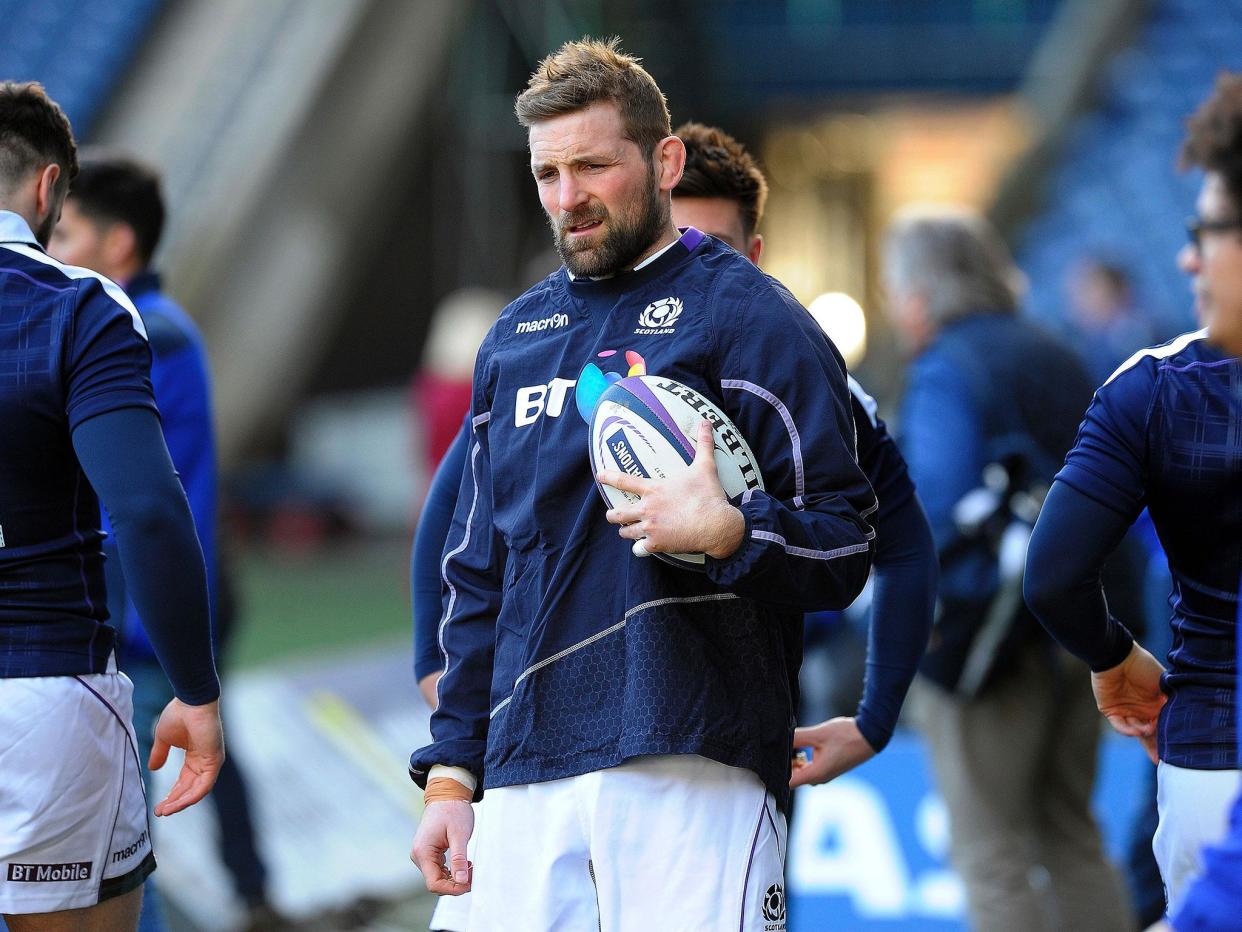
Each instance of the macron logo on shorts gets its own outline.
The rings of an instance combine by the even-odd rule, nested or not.
[[[118,851],[113,852],[111,856],[111,860],[114,864],[122,862],[131,857],[146,845],[147,841],[147,831],[144,829],[134,843]]]
[[[12,863],[8,864],[7,879],[11,882],[31,883],[36,882],[68,882],[90,880],[92,865],[90,861],[51,864],[34,864]]]

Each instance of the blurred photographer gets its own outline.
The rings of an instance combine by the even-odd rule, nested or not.
[[[1042,495],[1071,444],[1093,387],[1074,352],[1018,315],[1018,274],[999,235],[976,212],[942,208],[902,213],[886,237],[885,272],[890,317],[911,358],[900,420],[902,448],[930,521],[942,565],[937,620],[912,698],[916,722],[927,737],[935,776],[951,817],[951,859],[964,881],[973,926],[981,932],[1068,929],[1121,930],[1132,927],[1124,892],[1107,859],[1089,805],[1095,777],[1099,722],[1080,664],[1044,635],[1023,604],[1021,566]]]

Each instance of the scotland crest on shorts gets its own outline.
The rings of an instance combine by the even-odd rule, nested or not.
[[[783,884],[777,882],[768,887],[763,898],[762,909],[763,918],[768,922],[764,930],[785,930],[786,908]]]
[[[641,312],[635,333],[641,335],[660,335],[674,333],[674,325],[682,313],[683,305],[681,299],[674,297],[668,297],[651,303]]]

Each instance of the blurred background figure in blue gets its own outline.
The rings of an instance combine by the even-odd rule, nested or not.
[[[891,316],[912,355],[901,412],[901,442],[913,480],[926,506],[941,564],[939,607],[915,700],[917,721],[927,739],[937,783],[949,810],[953,863],[963,877],[973,926],[983,932],[1080,928],[1124,932],[1133,926],[1122,885],[1105,855],[1102,838],[1090,812],[1100,727],[1084,668],[1052,643],[1027,610],[1020,594],[1025,548],[1042,501],[1091,396],[1091,383],[1078,357],[1050,333],[1020,317],[1018,275],[997,232],[975,211],[947,208],[910,209],[898,215],[885,241],[885,264]]]
[[[1154,331],[1140,308],[1136,304],[1130,277],[1120,265],[1098,257],[1088,257],[1073,268],[1068,276],[1066,289],[1072,315],[1073,332],[1094,384],[1101,385],[1134,352],[1154,343]]]

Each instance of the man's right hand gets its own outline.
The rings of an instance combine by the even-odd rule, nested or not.
[[[1092,674],[1092,686],[1098,707],[1115,730],[1124,735],[1138,738],[1153,763],[1158,763],[1157,740],[1157,724],[1160,711],[1168,697],[1161,688],[1161,677],[1165,670],[1156,658],[1135,642],[1125,660],[1113,668]]]
[[[472,865],[467,858],[467,845],[474,829],[474,812],[470,803],[463,800],[438,800],[427,805],[415,836],[410,857],[422,873],[429,892],[444,895],[460,895],[470,891],[472,882]],[[445,858],[446,851],[449,855],[447,865]]]
[[[178,778],[165,799],[156,805],[154,811],[157,816],[172,815],[200,801],[212,788],[223,762],[225,755],[218,699],[202,706],[189,706],[174,697],[162,712],[156,726],[153,745],[148,763],[151,770],[158,770],[164,765],[171,746],[185,750],[185,758]]]

